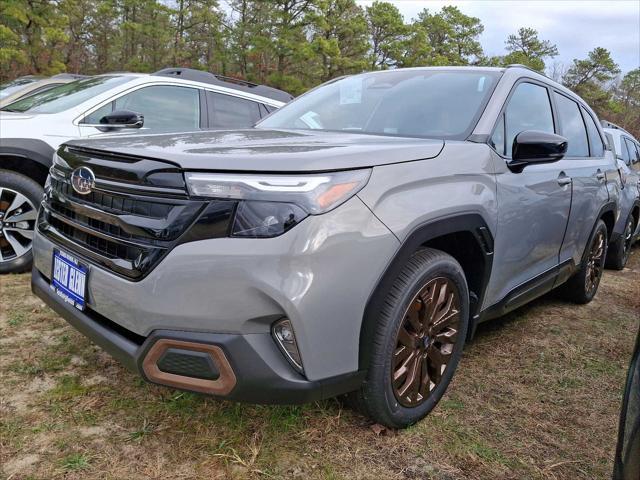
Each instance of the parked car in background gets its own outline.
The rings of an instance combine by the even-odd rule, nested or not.
[[[23,76],[10,81],[0,84],[0,101],[5,98],[24,88],[30,84],[41,80],[46,77],[31,75]]]
[[[607,248],[618,213],[619,173],[595,114],[581,98],[557,83],[525,67],[504,68],[447,67],[381,71],[342,78],[310,91],[249,129],[74,141],[61,146],[56,154],[34,238],[33,291],[75,327],[150,382],[237,400],[264,403],[304,402],[345,393],[373,420],[389,427],[406,427],[428,414],[443,396],[458,364],[464,346],[479,322],[500,316],[557,287],[572,301],[585,304],[594,298],[602,276]]]
[[[640,144],[630,133],[618,126],[609,122],[602,121],[606,137],[616,156],[622,183],[622,189],[620,197],[621,213],[614,230],[618,238],[610,244],[607,256],[607,267],[619,270],[623,269],[627,262],[633,243],[640,235]]]
[[[7,86],[0,86],[0,108],[27,96],[48,90],[54,87],[87,77],[86,75],[66,74],[59,74],[48,78],[30,77],[21,77],[12,82],[8,82]],[[29,81],[20,81],[25,78]]]
[[[639,330],[628,373],[623,399],[619,426],[613,480],[635,480],[640,479],[640,332]]]
[[[54,151],[63,142],[75,137],[86,138],[109,135],[121,135],[136,130],[145,132],[190,131],[209,128],[230,128],[249,127],[292,98],[288,93],[272,88],[191,69],[170,68],[148,75],[123,73],[102,75],[76,81],[34,94],[10,104],[0,109],[0,273],[24,271],[31,266],[31,245],[37,210]]]

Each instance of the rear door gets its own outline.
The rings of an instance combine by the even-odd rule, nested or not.
[[[543,280],[558,264],[558,255],[564,235],[571,204],[571,186],[560,162],[544,164],[528,165],[522,171],[510,169],[506,166],[511,157],[511,150],[515,136],[524,130],[534,130],[552,133],[556,131],[548,86],[528,79],[514,86],[493,133],[491,144],[501,157],[496,160],[498,208],[498,222],[491,279],[487,294],[488,305],[499,301],[517,288],[527,288],[525,284],[531,280]]]
[[[560,253],[559,259],[561,263],[570,260],[577,264],[581,263],[582,256],[601,209],[609,202],[609,195],[606,180],[608,175],[617,174],[612,154],[605,150],[604,141],[594,119],[589,112],[573,99],[554,90],[554,100],[560,132],[568,141],[568,151],[561,163],[563,169],[572,182],[572,195],[571,210],[565,236]]]

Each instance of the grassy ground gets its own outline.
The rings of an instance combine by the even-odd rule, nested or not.
[[[29,293],[29,275],[0,276],[0,461],[6,478],[110,478],[114,479],[159,478],[265,478],[336,479],[341,478],[442,479],[585,479],[610,477],[622,386],[640,316],[640,248],[636,247],[627,270],[606,273],[595,301],[586,306],[576,306],[548,296],[500,320],[482,326],[475,340],[469,345],[454,380],[442,402],[428,418],[404,432],[381,430],[363,417],[343,407],[335,400],[295,407],[269,407],[234,404],[148,385],[127,371],[70,327]]]

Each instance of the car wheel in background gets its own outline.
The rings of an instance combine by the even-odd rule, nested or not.
[[[625,230],[619,238],[609,246],[606,262],[606,267],[617,270],[622,270],[625,266],[628,260],[633,242],[633,238],[635,230],[635,220],[631,214],[630,214],[625,226]]]
[[[31,268],[32,260],[32,254],[31,250],[36,221],[38,207],[42,198],[43,188],[36,182],[21,174],[6,170],[0,170],[0,274],[24,272]]]
[[[585,257],[578,271],[562,286],[562,290],[566,298],[578,304],[585,304],[590,302],[596,294],[598,287],[604,271],[608,242],[608,234],[606,226],[602,220],[599,219],[588,243]]]
[[[439,250],[425,249],[415,253],[408,261],[387,295],[384,305],[379,314],[367,378],[359,391],[350,394],[352,404],[380,424],[393,428],[401,428],[411,425],[426,416],[440,400],[452,378],[461,356],[467,334],[469,315],[469,295],[464,273],[460,265],[453,257]]]

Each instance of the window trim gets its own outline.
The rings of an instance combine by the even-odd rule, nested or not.
[[[524,83],[528,83],[536,85],[545,89],[547,92],[552,115],[552,119],[554,127],[554,133],[558,133],[558,123],[555,106],[551,93],[552,89],[550,85],[540,80],[525,76],[518,79],[512,86],[503,104],[499,114],[497,115],[486,142],[490,149],[507,162],[512,159],[511,155],[508,156],[500,154],[491,144],[491,140],[501,119],[505,115],[507,107],[518,86]],[[505,118],[504,129],[505,155],[507,151],[507,147],[506,143],[507,139],[506,132],[506,120]]]

